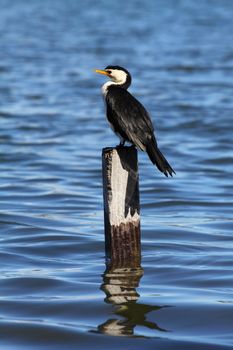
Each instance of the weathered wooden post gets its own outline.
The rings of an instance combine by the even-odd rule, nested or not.
[[[115,148],[104,148],[102,153],[103,175],[104,212],[105,224],[105,244],[107,257],[114,260],[120,261],[131,260],[132,264],[138,266],[141,252],[140,237],[140,216],[139,193],[138,170],[137,152],[136,148],[132,147],[119,146]]]

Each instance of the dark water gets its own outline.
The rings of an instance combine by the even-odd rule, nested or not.
[[[1,222],[0,245],[1,276],[0,283],[0,349],[200,349],[233,349],[233,224],[232,201],[233,179],[232,127],[233,107],[233,2],[229,0],[177,1],[71,1],[0,1],[0,218]],[[119,271],[104,274],[105,268],[102,200],[101,151],[103,147],[115,145],[118,141],[107,126],[99,89],[105,79],[93,72],[93,68],[103,68],[109,64],[119,64],[129,69],[134,77],[131,90],[148,108],[155,123],[160,146],[177,173],[175,178],[167,179],[154,169],[144,154],[139,155],[142,223],[142,269],[132,273]],[[133,301],[125,302],[124,289],[117,285],[124,278]]]

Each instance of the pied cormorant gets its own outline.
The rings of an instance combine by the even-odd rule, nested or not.
[[[154,133],[154,128],[150,116],[142,104],[130,94],[127,90],[131,83],[131,75],[127,70],[119,66],[108,66],[103,70],[94,70],[98,73],[108,76],[111,80],[105,83],[102,87],[102,92],[106,102],[107,112],[107,118],[113,131],[120,137],[120,145],[124,145],[125,142],[129,142],[141,150],[147,152],[150,159],[165,176],[175,174],[175,172],[158,148]]]

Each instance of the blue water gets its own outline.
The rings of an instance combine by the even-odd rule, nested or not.
[[[233,154],[232,150],[233,82],[233,2],[229,0],[177,1],[173,0],[117,1],[14,1],[0,0],[0,243],[1,276],[0,281],[0,345],[3,350],[40,349],[175,349],[233,349],[233,219],[232,190]],[[103,147],[116,145],[118,141],[106,123],[100,89],[106,78],[94,73],[93,68],[103,68],[110,64],[122,65],[132,73],[133,83],[130,90],[149,110],[155,125],[157,138],[161,149],[177,173],[173,179],[167,179],[154,168],[145,154],[139,153],[142,236],[142,269],[128,276],[124,281],[134,297],[134,302],[125,302],[124,298],[116,300],[105,292],[122,278],[116,271],[109,275],[105,265],[101,163],[101,151]]]

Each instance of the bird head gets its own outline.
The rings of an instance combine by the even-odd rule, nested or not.
[[[95,72],[101,74],[108,76],[113,82],[114,84],[119,85],[127,89],[130,86],[131,82],[131,76],[129,72],[126,69],[119,66],[107,66],[104,70],[100,70],[96,69]]]

